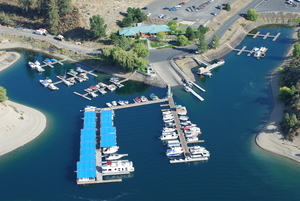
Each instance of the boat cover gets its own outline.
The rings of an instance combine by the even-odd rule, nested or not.
[[[114,111],[112,110],[104,110],[101,112],[101,116],[113,116],[114,115]]]
[[[94,162],[83,162],[79,161],[81,162],[77,162],[77,176],[78,180],[80,178],[95,178],[96,176],[96,163]]]
[[[116,139],[116,135],[114,134],[102,134],[101,136],[101,140],[115,140]]]
[[[80,140],[82,142],[95,142],[96,144],[96,136],[94,135],[81,135]]]
[[[100,120],[101,122],[106,121],[112,121],[113,119],[113,117],[111,116],[102,116],[101,114]]]
[[[87,148],[96,148],[96,146],[95,142],[81,142],[80,145],[81,150],[82,149]]]
[[[116,146],[116,140],[115,139],[113,140],[100,140],[100,147],[109,147]]]
[[[96,149],[94,148],[87,148],[85,149],[80,149],[80,157],[86,155],[93,155],[94,160],[96,160],[95,157],[96,153]]]
[[[104,121],[100,123],[100,126],[103,127],[113,127],[113,122],[111,121]]]
[[[96,160],[94,155],[92,154],[90,155],[80,155],[80,161],[83,162],[90,162],[88,161],[92,162]]]
[[[96,127],[96,123],[86,123],[88,124],[84,124],[84,129],[95,129]]]
[[[84,128],[86,129],[81,129],[81,135],[92,135],[96,136],[96,128],[88,129]]]
[[[105,134],[116,134],[116,127],[101,127],[100,130],[100,135]]]
[[[84,118],[96,118],[96,111],[87,111],[85,112],[84,113]]]

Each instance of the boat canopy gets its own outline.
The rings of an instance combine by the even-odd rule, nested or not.
[[[102,116],[101,114],[100,120],[101,122],[106,121],[112,121],[112,118],[114,117],[110,116]]]
[[[91,155],[80,155],[80,161],[84,162],[88,162],[91,161],[91,162],[95,161],[95,156],[94,158],[93,154],[89,154]],[[95,150],[94,151],[95,153]]]
[[[112,110],[104,110],[101,112],[101,116],[113,116],[114,115],[114,111]]]
[[[100,140],[100,147],[109,147],[116,146],[116,140],[115,139],[113,140]]]
[[[96,163],[94,162],[83,162],[79,161],[81,162],[77,162],[77,177],[78,179],[83,178],[95,178],[96,176]]]
[[[96,111],[88,111],[84,112],[84,119],[87,118],[96,118]]]
[[[107,134],[112,134],[116,135],[116,128],[114,127],[101,127],[100,130],[100,135]]]
[[[100,126],[103,127],[113,127],[113,122],[111,121],[104,121],[100,123]]]

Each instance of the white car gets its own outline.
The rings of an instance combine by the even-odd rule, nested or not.
[[[151,16],[151,13],[148,13],[147,15],[148,17]]]

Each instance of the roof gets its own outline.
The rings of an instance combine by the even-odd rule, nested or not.
[[[138,34],[139,33],[144,33],[157,34],[159,32],[171,32],[169,26],[165,25],[151,25],[149,26],[144,26],[130,27],[126,27],[121,30],[119,30],[119,35],[130,36],[134,36]]]
[[[114,127],[101,127],[100,130],[100,135],[107,134],[116,134],[116,128]]]

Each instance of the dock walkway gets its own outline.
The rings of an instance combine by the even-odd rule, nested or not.
[[[110,107],[102,108],[102,110],[112,110],[128,108],[133,107],[146,105],[158,103],[165,102],[169,100],[167,99],[159,99],[157,100],[150,100],[145,102],[135,103],[123,105],[114,106]]]
[[[259,36],[263,37],[263,39],[265,39],[269,37],[273,38],[272,41],[276,41],[277,39],[281,34],[282,33],[278,33],[275,35],[270,35],[270,33],[269,32],[265,34],[260,34],[260,32],[258,32],[254,34],[249,33],[246,35],[252,35],[254,39],[255,38]]]
[[[204,101],[204,98],[203,98],[192,89],[191,88],[189,89],[191,93],[201,101]]]

